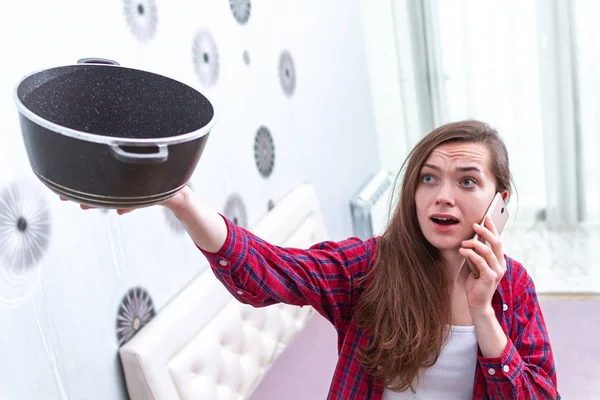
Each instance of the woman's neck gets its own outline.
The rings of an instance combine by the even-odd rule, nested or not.
[[[447,250],[440,253],[448,278],[448,282],[451,289],[458,286],[463,287],[467,277],[470,272],[468,265],[466,264],[464,256],[454,250]]]

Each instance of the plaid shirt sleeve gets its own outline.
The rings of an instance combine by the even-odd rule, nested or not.
[[[355,299],[355,280],[366,272],[375,249],[375,239],[364,241],[357,238],[350,238],[340,242],[329,241],[318,243],[308,249],[288,248],[277,246],[264,241],[247,230],[236,225],[222,215],[226,223],[228,231],[225,243],[219,251],[212,253],[200,249],[207,259],[215,275],[238,301],[257,307],[261,307],[277,303],[283,303],[300,306],[309,305],[313,307],[337,327],[348,321],[351,307]]]
[[[487,394],[490,399],[517,399],[521,400],[530,399],[559,399],[555,367],[552,351],[544,319],[537,298],[535,287],[531,278],[523,269],[515,284],[514,312],[511,333],[502,355],[498,358],[484,358],[479,351],[478,359],[487,383]]]

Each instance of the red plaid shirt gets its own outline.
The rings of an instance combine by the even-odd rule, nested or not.
[[[338,360],[327,399],[361,399],[381,400],[384,386],[370,377],[359,363],[356,356],[356,347],[368,345],[370,334],[356,325],[352,310],[362,291],[355,283],[369,268],[376,252],[378,237],[364,241],[354,237],[338,242],[328,241],[316,244],[308,249],[286,248],[269,244],[223,217],[227,223],[228,235],[222,248],[216,253],[203,252],[216,276],[238,301],[257,307],[280,303],[302,306],[311,306],[333,324],[338,334]],[[501,358],[484,358],[479,350],[473,390],[473,399],[559,399],[553,355],[543,316],[538,303],[534,283],[520,263],[507,257],[507,270],[491,302],[502,328],[509,340]]]

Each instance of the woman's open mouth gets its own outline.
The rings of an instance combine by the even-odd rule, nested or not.
[[[452,218],[432,217],[432,221],[438,224],[445,225],[453,225],[458,223],[459,221],[456,219]]]
[[[441,231],[447,231],[451,229],[460,222],[458,219],[451,215],[434,215],[430,217],[430,218],[436,228]]]

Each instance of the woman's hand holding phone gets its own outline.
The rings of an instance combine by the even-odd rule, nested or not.
[[[504,255],[503,246],[498,232],[491,218],[487,215],[484,221],[484,225],[474,224],[474,230],[478,234],[486,241],[490,244],[489,246],[476,239],[470,239],[462,242],[463,247],[459,250],[461,254],[467,258],[478,272],[478,277],[470,273],[466,280],[465,289],[470,310],[479,310],[484,309],[490,306],[492,297],[499,283],[506,271],[506,262]]]

